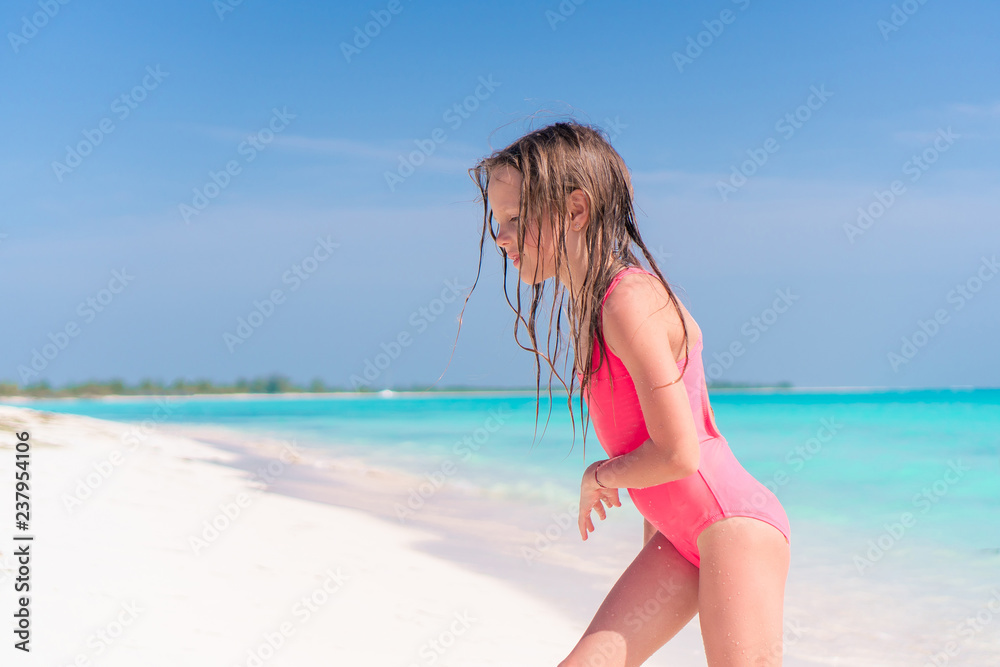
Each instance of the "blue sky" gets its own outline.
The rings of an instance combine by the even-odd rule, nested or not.
[[[462,295],[476,274],[481,209],[466,171],[477,158],[542,124],[571,117],[605,127],[633,173],[641,231],[705,334],[705,363],[713,379],[818,386],[997,386],[1000,233],[998,4],[982,1],[764,3],[744,0],[703,3],[511,2],[502,4],[434,3],[183,2],[154,4],[17,1],[6,4],[0,21],[5,147],[0,156],[0,288],[5,320],[0,378],[11,382],[204,378],[223,381],[275,372],[345,386],[360,377],[372,388],[435,381],[451,357]],[[502,297],[499,255],[489,251],[442,385],[528,386],[534,383],[533,359],[512,342],[512,317]]]

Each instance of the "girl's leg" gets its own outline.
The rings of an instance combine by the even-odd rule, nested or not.
[[[784,592],[790,557],[789,545],[780,531],[766,522],[751,517],[731,517],[715,522],[702,531],[698,538],[700,556],[699,607],[700,622],[709,667],[779,666],[782,661],[782,632]]]
[[[696,612],[698,603],[698,569],[678,553],[676,548],[658,531],[647,543],[614,585],[582,637],[567,658],[560,663],[558,667],[632,667],[640,665],[690,621]]]

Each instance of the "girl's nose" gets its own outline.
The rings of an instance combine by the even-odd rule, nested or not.
[[[498,227],[496,238],[496,242],[497,246],[506,251],[507,251],[512,244],[514,236],[510,226],[501,224]]]

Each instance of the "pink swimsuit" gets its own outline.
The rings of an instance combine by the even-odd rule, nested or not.
[[[790,541],[790,530],[787,516],[776,496],[747,472],[736,459],[727,442],[712,422],[701,354],[703,340],[689,347],[689,363],[682,379],[689,398],[701,448],[699,471],[687,477],[646,488],[626,489],[640,513],[673,544],[680,554],[696,566],[701,566],[697,539],[702,530],[715,521],[732,516],[754,517],[773,525]],[[592,364],[597,369],[592,376],[590,389],[584,395],[595,432],[604,450],[611,458],[634,450],[649,438],[644,419],[632,379],[622,361],[605,347],[605,363],[598,369],[599,351],[595,340]],[[620,272],[610,284],[602,304],[624,275],[634,272],[648,272],[638,267],[630,267]],[[678,371],[683,368],[684,360],[677,362]],[[610,376],[614,378],[613,394],[609,380]],[[670,353],[669,345],[665,345],[665,353]]]

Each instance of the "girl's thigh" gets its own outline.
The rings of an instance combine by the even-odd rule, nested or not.
[[[711,667],[780,665],[782,658],[782,632],[784,593],[790,555],[789,544],[778,529],[763,521],[748,517],[730,517],[716,522],[705,528],[699,536],[700,568],[698,609],[708,663]]]
[[[657,532],[647,543],[617,581],[601,605],[592,621],[568,657],[560,663],[560,667],[631,667],[640,665],[690,621],[697,611],[698,599],[698,568],[684,558],[662,534]]]

